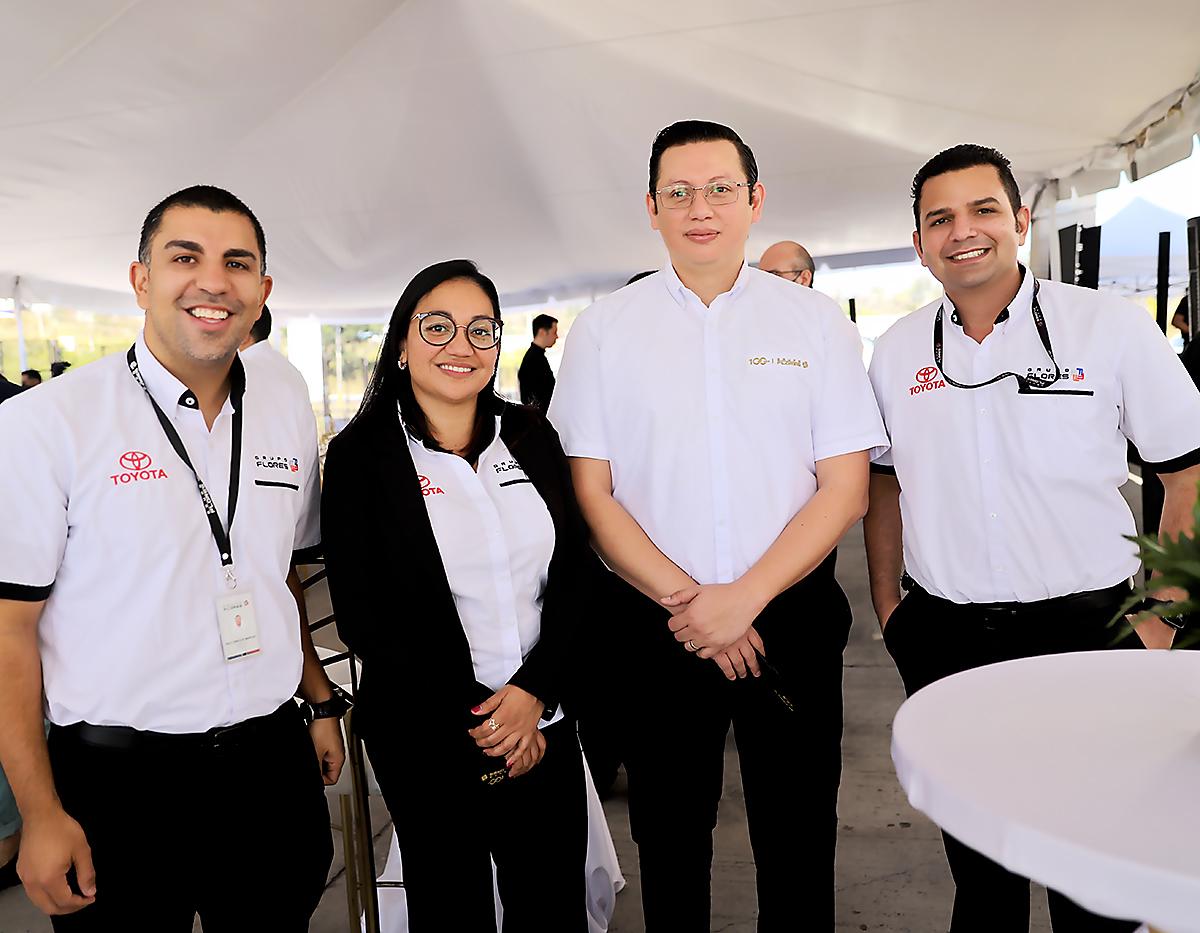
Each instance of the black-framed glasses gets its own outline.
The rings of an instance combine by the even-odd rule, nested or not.
[[[807,270],[803,269],[793,270],[777,270],[765,269],[761,270],[776,276],[787,279],[793,282],[798,282],[799,277]]]
[[[429,311],[415,315],[419,333],[424,341],[433,346],[445,346],[451,342],[459,329],[464,330],[470,344],[476,349],[485,350],[495,347],[500,340],[503,324],[500,320],[489,317],[478,317],[463,325],[458,325],[448,313],[440,311]]]
[[[730,181],[718,180],[703,185],[695,186],[680,183],[657,189],[655,194],[663,206],[668,209],[684,209],[692,204],[696,192],[702,192],[707,204],[714,206],[729,205],[737,200],[738,189],[743,187],[750,188],[750,183],[738,183]]]

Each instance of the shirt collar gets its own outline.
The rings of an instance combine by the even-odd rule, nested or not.
[[[678,306],[684,307],[689,295],[699,301],[698,297],[680,280],[672,264],[669,260],[663,268],[664,282],[669,293]],[[738,275],[729,291],[723,294],[734,298],[741,294],[745,289],[751,275],[750,266],[744,259]]]
[[[427,447],[421,440],[414,435],[405,421],[398,402],[397,405],[397,414],[411,451],[420,452],[434,456],[444,456],[457,457],[457,455]],[[480,455],[478,463],[482,464],[485,459],[501,441],[500,435],[501,425],[501,416],[496,414],[494,435],[491,442]]]
[[[1029,273],[1025,266],[1019,264],[1022,280],[1019,289],[1009,306],[1001,310],[994,321],[997,325],[1009,320],[1013,311],[1021,312],[1031,307],[1033,291],[1034,276]],[[944,293],[943,302],[944,306],[949,312],[950,320],[961,328],[962,322],[952,300]]]
[[[145,343],[144,329],[138,336],[135,342],[138,369],[153,399],[165,413],[172,416],[177,408],[199,411],[198,398],[182,382],[165,368]],[[233,398],[240,395],[239,386],[244,393],[245,381],[245,371],[239,358],[235,356],[231,374],[231,390],[219,414],[233,413]]]

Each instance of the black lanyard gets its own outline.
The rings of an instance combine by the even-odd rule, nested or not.
[[[197,472],[179,434],[150,392],[140,371],[134,344],[127,352],[127,361],[131,375],[145,393],[169,442],[179,457],[193,473],[220,558],[227,582],[231,588],[236,588],[237,582],[234,572],[230,537],[235,513],[240,481],[240,469],[242,434],[242,401],[245,385],[244,373],[240,359],[236,358],[231,372],[232,434],[227,517],[227,524],[223,527],[209,491]]]
[[[939,305],[935,318],[933,332],[933,345],[934,363],[947,383],[954,387],[962,389],[976,389],[990,385],[1006,378],[1013,378],[1018,382],[1020,393],[1028,393],[1036,389],[1047,389],[1057,384],[1059,374],[1043,312],[1038,299],[1039,283],[1035,277],[1033,285],[1033,294],[1031,304],[1031,311],[1035,327],[1046,353],[1052,364],[1052,375],[1048,378],[1029,373],[1026,377],[1013,372],[1004,372],[984,382],[973,384],[965,384],[957,382],[948,375],[943,366],[943,305]]]

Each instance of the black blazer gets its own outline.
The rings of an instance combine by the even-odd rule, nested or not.
[[[355,730],[367,736],[384,727],[394,711],[406,733],[415,728],[435,742],[435,734],[460,738],[464,717],[479,697],[469,648],[425,506],[414,463],[395,406],[384,406],[373,414],[358,418],[330,442],[326,458],[321,510],[322,534],[330,590],[339,636],[363,662],[355,713]],[[569,705],[575,635],[592,555],[573,491],[568,465],[556,432],[538,412],[506,402],[501,415],[500,436],[547,505],[556,535],[543,601],[540,638],[510,682],[539,698],[550,710],[562,703]]]

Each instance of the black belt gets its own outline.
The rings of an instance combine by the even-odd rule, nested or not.
[[[902,576],[902,586],[910,593],[918,593],[922,596],[961,610],[990,614],[1005,614],[1032,613],[1068,609],[1099,609],[1122,602],[1132,593],[1131,582],[1126,580],[1105,589],[1070,594],[1041,600],[1024,602],[960,603],[930,594],[906,573]]]
[[[52,726],[53,730],[90,746],[116,749],[205,750],[240,744],[260,737],[265,731],[276,730],[289,719],[300,720],[300,712],[294,701],[288,700],[274,712],[228,726],[216,727],[200,733],[169,733],[139,730],[125,726],[99,726],[81,722],[65,726]]]

